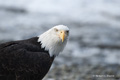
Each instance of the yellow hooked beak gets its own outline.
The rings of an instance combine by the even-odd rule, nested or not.
[[[60,33],[60,37],[62,40],[63,43],[65,36],[65,31],[62,30]]]

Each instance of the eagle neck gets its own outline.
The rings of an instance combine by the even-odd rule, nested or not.
[[[47,31],[39,36],[38,35],[39,39],[38,37],[38,42],[41,42],[41,48],[45,48],[43,49],[49,51],[50,56],[55,56],[59,55],[60,52],[62,52],[66,44],[67,40],[66,40],[63,42],[61,42],[61,41],[56,35],[52,34],[50,30]]]

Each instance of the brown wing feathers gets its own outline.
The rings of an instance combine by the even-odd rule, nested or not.
[[[40,43],[37,42],[38,37],[35,37],[27,40],[19,41],[4,43],[0,45],[0,80],[40,80],[45,76],[49,69],[54,59],[54,55],[53,57],[50,57],[49,53],[43,49],[41,47]]]

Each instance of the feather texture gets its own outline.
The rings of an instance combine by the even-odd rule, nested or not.
[[[54,59],[54,56],[50,57],[49,53],[47,52],[49,51],[45,51],[44,48],[41,48],[41,44],[42,43],[38,42],[37,43],[38,37],[33,37],[35,38],[27,39],[28,40],[15,41],[4,43],[0,45],[0,80],[42,80],[42,79],[46,74],[49,70]]]

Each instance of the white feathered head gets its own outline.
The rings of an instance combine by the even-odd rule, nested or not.
[[[67,26],[61,25],[57,25],[59,26],[56,26],[50,29],[39,36],[37,37],[39,37],[38,42],[41,42],[42,46],[42,48],[45,48],[45,50],[48,50],[50,55],[50,56],[54,56],[52,55],[56,56],[61,52],[62,52],[67,42],[69,34],[69,28]]]

